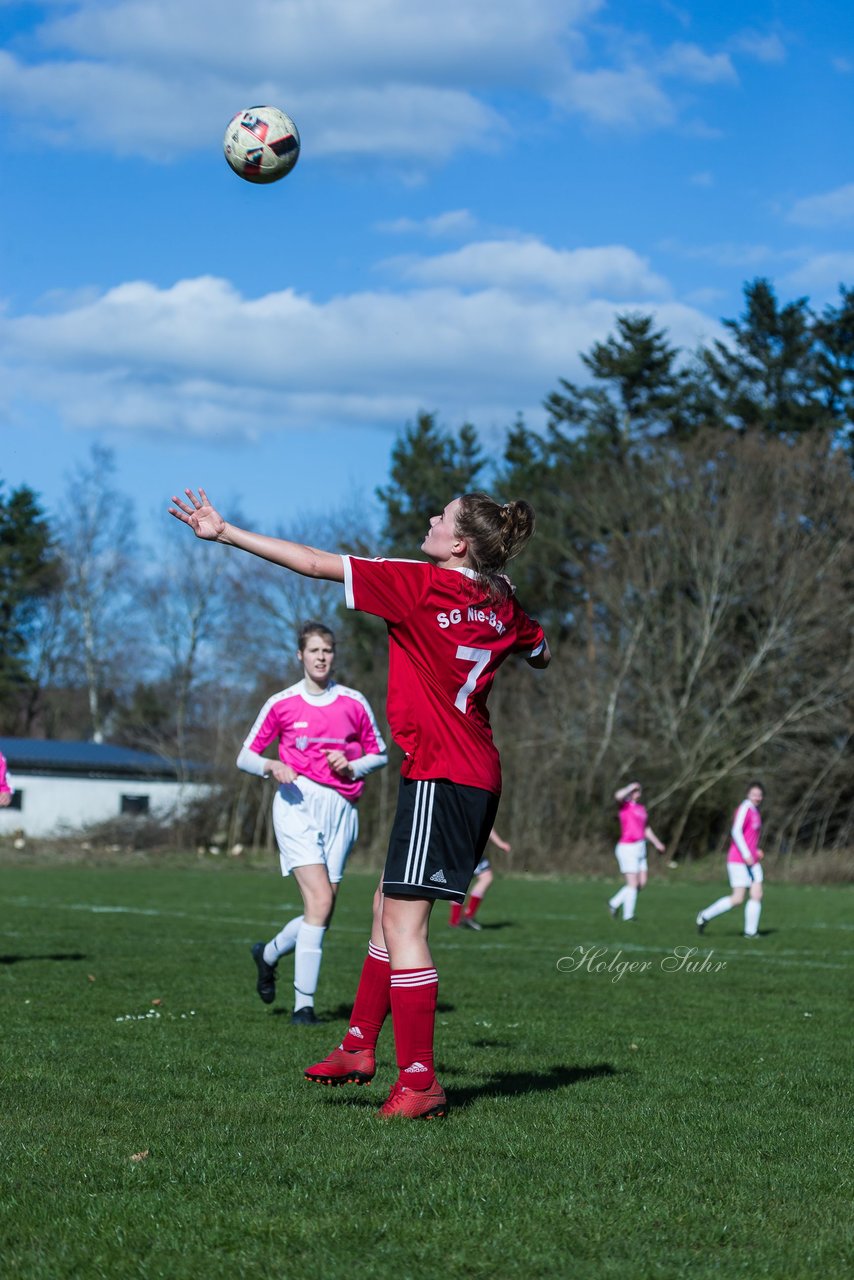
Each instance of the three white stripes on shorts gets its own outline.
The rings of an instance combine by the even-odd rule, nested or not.
[[[414,884],[422,884],[432,828],[432,818],[435,793],[435,782],[423,780],[415,782],[416,791],[410,840],[405,869],[403,883]]]

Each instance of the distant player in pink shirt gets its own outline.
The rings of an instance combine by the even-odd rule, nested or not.
[[[621,909],[624,923],[634,919],[638,894],[647,884],[648,867],[646,853],[646,841],[650,841],[661,855],[665,852],[665,846],[658,838],[649,824],[647,810],[641,803],[642,789],[638,782],[633,782],[615,792],[615,799],[618,805],[621,835],[614,851],[626,883],[608,902],[608,908],[612,916],[616,916]]]
[[[303,1073],[310,1080],[328,1085],[367,1084],[375,1074],[375,1046],[385,1019],[391,1011],[399,1075],[379,1113],[385,1120],[442,1117],[448,1112],[448,1102],[434,1069],[434,1032],[438,979],[428,944],[430,914],[436,899],[461,902],[492,828],[501,792],[501,769],[489,722],[487,700],[498,669],[514,653],[534,667],[547,667],[550,657],[543,629],[521,607],[505,574],[506,563],[524,547],[534,530],[534,510],[523,500],[500,504],[485,493],[464,493],[431,518],[421,549],[428,561],[367,559],[333,553],[239,529],[227,523],[210,504],[204,491],[185,490],[186,500],[174,498],[170,513],[190,526],[198,537],[241,548],[303,575],[343,583],[347,606],[384,619],[388,631],[389,661],[387,713],[394,739],[404,753],[397,806],[381,888],[375,896],[373,926],[349,1027],[342,1044]]]
[[[335,649],[334,633],[322,623],[308,621],[299,632],[297,656],[304,670],[301,681],[271,696],[263,706],[237,758],[238,767],[261,778],[272,777],[278,784],[273,801],[273,820],[283,876],[293,875],[304,903],[304,913],[294,918],[266,945],[260,941],[251,948],[258,972],[256,990],[265,1004],[274,1001],[277,962],[293,950],[295,1001],[292,1023],[316,1023],[314,1008],[325,932],[331,921],[338,886],[359,829],[357,803],[367,775],[387,763],[386,749],[369,703],[358,691],[338,685],[332,678]],[[278,743],[278,759],[271,759],[262,753],[273,743]]]
[[[9,806],[14,794],[14,790],[7,772],[7,766],[6,759],[0,751],[0,808]]]
[[[758,782],[752,782],[749,787],[746,798],[738,807],[733,817],[731,828],[731,839],[727,859],[727,870],[732,893],[717,900],[698,914],[696,921],[698,930],[701,934],[711,919],[743,903],[747,892],[749,896],[745,907],[743,937],[757,938],[763,895],[763,869],[761,865],[764,855],[759,843],[762,823],[760,809],[764,799],[764,786]]]

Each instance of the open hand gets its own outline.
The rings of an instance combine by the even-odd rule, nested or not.
[[[184,490],[191,506],[173,495],[172,502],[176,505],[168,509],[171,515],[190,526],[197,537],[204,540],[217,540],[225,529],[226,523],[210,502],[204,489],[200,487],[198,498],[190,488]]]

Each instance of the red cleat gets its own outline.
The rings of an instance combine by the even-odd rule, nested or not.
[[[373,1049],[361,1049],[353,1051],[345,1051],[340,1046],[335,1049],[322,1061],[306,1069],[303,1074],[307,1080],[322,1084],[335,1086],[353,1083],[360,1085],[369,1085],[375,1073],[375,1055]]]
[[[408,1119],[427,1118],[445,1118],[449,1109],[445,1093],[438,1081],[434,1079],[430,1087],[423,1090],[415,1090],[396,1082],[393,1086],[388,1098],[376,1114],[380,1117],[385,1118],[400,1117]]]

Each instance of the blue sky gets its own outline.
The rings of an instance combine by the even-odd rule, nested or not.
[[[819,309],[854,281],[854,161],[854,8],[823,0],[711,5],[585,0],[434,0],[430,7],[392,0],[58,0],[45,4],[0,0],[0,96],[5,124],[0,204],[0,473],[8,485],[30,484],[52,510],[60,506],[67,473],[98,441],[115,451],[118,486],[133,496],[142,517],[158,520],[175,488],[203,483],[227,510],[238,505],[260,528],[371,501],[398,430],[424,408],[452,427],[471,419],[490,443],[522,412],[533,427],[543,422],[541,402],[561,377],[581,377],[578,353],[608,334],[619,311],[649,311],[686,348],[719,334],[719,318],[739,314],[743,281],[766,274],[784,299],[807,295]],[[281,106],[299,124],[303,153],[291,176],[266,189],[243,182],[229,171],[220,151],[224,128],[235,111],[262,101]]]

